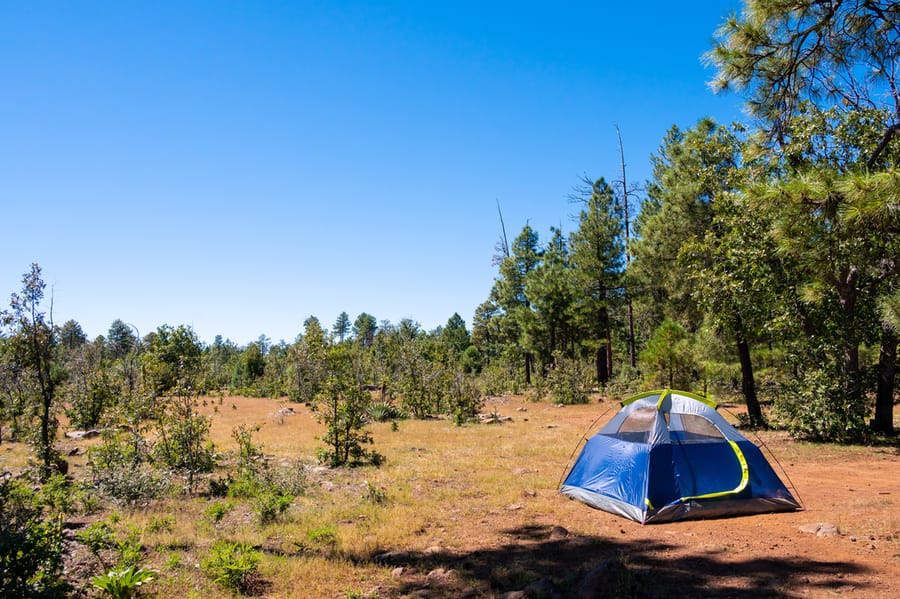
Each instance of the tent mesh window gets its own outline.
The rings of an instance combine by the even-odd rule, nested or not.
[[[625,418],[619,427],[614,436],[619,439],[632,442],[641,443],[647,443],[655,426],[655,422],[658,412],[655,407],[644,407],[635,410]]]
[[[670,434],[672,439],[684,443],[722,442],[724,436],[712,422],[703,416],[692,414],[680,414],[678,420],[674,419],[670,426]]]

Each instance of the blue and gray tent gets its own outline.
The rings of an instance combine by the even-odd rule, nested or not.
[[[743,436],[718,413],[716,404],[707,398],[682,391],[663,390],[643,393],[623,401],[621,410],[595,435],[588,440],[562,484],[561,492],[590,506],[643,523],[656,523],[692,518],[708,518],[794,510],[801,507],[773,470],[757,446]]]

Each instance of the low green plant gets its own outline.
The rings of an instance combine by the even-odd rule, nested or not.
[[[106,565],[102,557],[104,551],[110,549],[115,546],[116,542],[114,532],[110,525],[103,521],[99,521],[89,525],[75,534],[76,540],[86,546],[91,552],[102,566]]]
[[[258,580],[258,567],[261,556],[260,552],[249,545],[244,543],[235,543],[222,540],[216,542],[211,546],[209,555],[200,562],[201,570],[218,585],[232,592],[241,593],[251,590]]]
[[[92,578],[93,587],[102,591],[105,595],[114,599],[129,599],[137,596],[141,586],[153,581],[157,572],[142,567],[138,568],[134,565],[121,570],[112,570],[102,575]]]
[[[174,516],[153,516],[146,527],[146,531],[151,533],[171,531],[173,529],[175,522]]]
[[[330,525],[326,525],[315,528],[309,529],[306,535],[313,549],[323,550],[328,553],[333,552],[337,545],[337,532],[334,526]]]
[[[213,524],[220,522],[227,513],[234,507],[234,503],[230,501],[216,501],[209,505],[204,512],[204,516]]]
[[[255,496],[254,501],[256,511],[260,524],[267,524],[274,521],[289,508],[294,499],[294,495],[280,493],[270,488],[262,491]]]
[[[366,413],[371,420],[378,422],[384,422],[395,419],[401,416],[400,411],[393,405],[389,402],[385,401],[375,401],[366,406]]]
[[[63,539],[62,517],[58,515],[45,515],[40,500],[27,484],[14,478],[0,476],[0,595],[7,597],[25,597],[62,593],[64,588],[62,577]]]
[[[122,567],[135,566],[143,557],[143,549],[140,532],[136,529],[130,528],[127,535],[121,538],[116,539],[115,549],[118,554],[117,564]]]
[[[364,490],[361,498],[368,502],[381,505],[387,503],[387,496],[384,488],[379,487],[366,480],[364,483]]]

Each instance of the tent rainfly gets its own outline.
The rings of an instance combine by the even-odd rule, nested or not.
[[[589,439],[563,482],[560,491],[593,507],[643,523],[658,523],[685,519],[710,518],[794,510],[801,507],[775,473],[757,446],[745,438],[718,413],[716,403],[704,397],[682,391],[662,390],[642,393],[622,402],[622,408],[598,433]]]

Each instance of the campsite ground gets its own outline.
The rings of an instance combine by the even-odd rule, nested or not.
[[[514,398],[489,399],[484,411],[497,415],[496,423],[458,427],[446,420],[401,421],[396,432],[389,423],[373,425],[374,448],[387,458],[381,467],[333,470],[309,466],[308,489],[276,524],[258,525],[250,503],[240,503],[216,524],[205,518],[211,499],[177,499],[121,511],[118,527],[141,531],[144,562],[161,573],[146,592],[167,596],[228,597],[196,567],[215,539],[249,542],[263,551],[257,595],[272,597],[578,597],[821,597],[896,597],[900,591],[900,451],[893,447],[838,447],[795,442],[782,433],[765,433],[761,437],[779,460],[807,508],[801,512],[644,526],[588,507],[557,494],[559,480],[582,434],[613,402],[561,407]],[[228,397],[207,400],[203,409],[212,417],[212,438],[222,452],[235,449],[231,431],[240,424],[262,425],[255,438],[274,459],[299,458],[311,463],[322,429],[304,406],[263,399]],[[82,587],[97,569],[87,552],[74,545],[67,564],[69,576],[79,579]],[[4,444],[0,457],[12,464],[25,449]],[[71,457],[75,477],[84,477],[84,455]],[[107,510],[74,523],[75,527],[111,515]],[[65,440],[67,450],[93,442]]]

